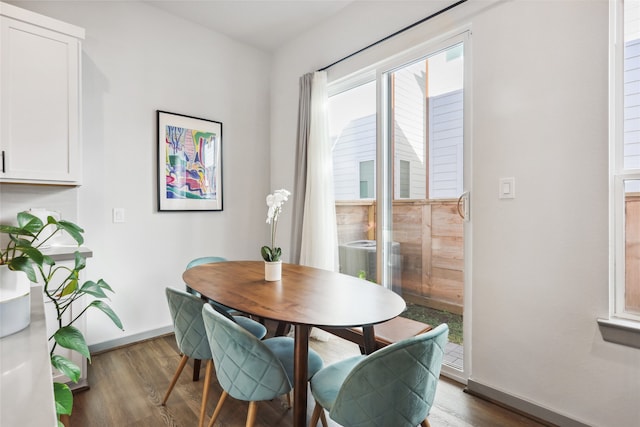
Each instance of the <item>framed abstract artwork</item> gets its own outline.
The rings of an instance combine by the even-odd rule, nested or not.
[[[157,110],[158,132],[158,205],[160,211],[222,211],[222,123],[215,121]]]

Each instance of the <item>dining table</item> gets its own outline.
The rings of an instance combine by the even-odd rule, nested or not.
[[[407,305],[399,295],[384,287],[362,279],[337,272],[295,264],[283,263],[281,281],[265,281],[264,261],[228,261],[200,265],[186,270],[182,277],[187,286],[209,299],[228,307],[260,319],[267,319],[292,325],[294,330],[293,426],[298,427],[307,426],[307,374],[310,331],[312,327],[339,328],[362,327],[366,352],[375,351],[375,338],[373,325],[392,319],[404,311]]]

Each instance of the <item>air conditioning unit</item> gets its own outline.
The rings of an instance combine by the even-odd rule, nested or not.
[[[376,252],[377,246],[375,240],[358,240],[339,245],[339,264],[340,272],[346,274],[357,277],[363,274],[365,279],[376,282],[377,273],[377,263]],[[400,243],[396,242],[391,242],[392,251],[390,259],[390,264],[393,290],[399,292],[401,288],[401,270]]]

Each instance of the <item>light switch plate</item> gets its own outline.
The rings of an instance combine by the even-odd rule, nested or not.
[[[124,208],[113,208],[112,214],[113,222],[114,223],[124,223],[125,221],[125,212]]]
[[[515,198],[515,177],[508,177],[506,178],[500,178],[499,183],[499,199],[511,199]]]

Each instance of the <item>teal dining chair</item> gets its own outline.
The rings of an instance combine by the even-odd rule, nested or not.
[[[216,307],[216,309],[225,311],[230,315],[232,315],[235,321],[254,335],[259,339],[266,337],[267,329],[263,324],[243,315],[235,315],[237,311],[209,299],[207,299],[208,302]],[[215,256],[206,256],[193,259],[187,264],[186,268],[187,270],[196,266],[210,263],[223,262],[227,261],[226,258]],[[193,378],[194,382],[199,380],[200,364],[200,360],[196,359],[194,363]],[[188,286],[186,286],[187,292],[191,293],[197,296],[201,296],[200,294]]]
[[[212,356],[202,317],[202,307],[208,305],[204,300],[189,293],[180,290],[167,287],[165,291],[174,327],[176,342],[179,350],[182,354],[181,360],[165,394],[161,404],[165,405],[175,385],[189,358],[197,360],[211,360]],[[206,384],[203,391],[200,415],[200,425],[202,425],[205,412],[208,390]]]
[[[205,387],[209,382],[214,368],[219,383],[223,391],[210,420],[208,426],[213,426],[221,411],[222,406],[229,395],[236,399],[249,402],[246,427],[253,426],[257,413],[257,405],[259,401],[270,400],[282,395],[288,395],[291,390],[294,372],[293,362],[294,350],[294,340],[289,337],[277,337],[260,340],[232,321],[226,316],[209,305],[203,305],[202,315],[213,359],[208,361],[205,377]],[[314,351],[309,349],[308,370],[308,378],[312,378],[323,366],[322,358]]]
[[[327,410],[331,419],[345,427],[386,427],[390,426],[403,427],[430,426],[427,417],[433,403],[440,373],[444,352],[448,337],[448,325],[442,324],[430,331],[392,344],[371,354],[352,357],[328,366],[316,373],[310,381],[312,394],[316,402],[310,425],[315,427],[321,418],[323,427],[327,426],[324,410]]]

